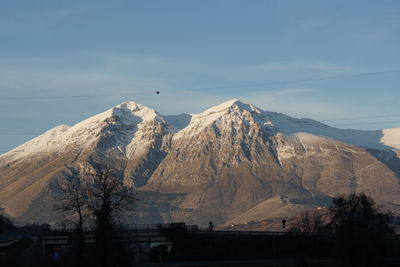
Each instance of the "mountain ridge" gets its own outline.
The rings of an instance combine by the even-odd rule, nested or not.
[[[399,187],[400,164],[398,149],[387,145],[400,143],[400,128],[383,130],[381,138],[375,131],[346,130],[338,129],[310,119],[296,119],[280,113],[266,111],[234,99],[208,109],[201,113],[163,116],[153,109],[132,101],[127,101],[72,126],[58,126],[9,152],[0,156],[0,206],[4,208],[6,213],[22,222],[44,221],[39,218],[53,218],[55,222],[59,217],[49,203],[56,201],[57,195],[52,184],[58,179],[69,176],[78,179],[88,179],[87,174],[100,165],[110,165],[126,186],[136,187],[143,198],[143,202],[139,204],[136,218],[140,221],[161,222],[182,219],[194,223],[204,223],[211,219],[219,223],[242,221],[247,216],[264,217],[253,215],[266,207],[259,203],[275,203],[273,199],[287,199],[287,204],[300,209],[318,206],[321,199],[328,199],[338,193],[367,192],[383,204],[400,210]],[[282,209],[273,214],[282,214],[294,210],[286,205],[277,204]],[[360,143],[375,142],[371,148],[360,147]],[[306,198],[314,201],[305,203]]]
[[[359,146],[377,148],[382,149],[386,148],[400,150],[400,128],[393,128],[378,130],[365,130],[343,129],[335,128],[314,120],[305,118],[297,119],[284,114],[270,111],[264,111],[260,112],[269,119],[268,123],[279,131],[289,135],[298,132],[305,132],[328,137]],[[235,105],[239,106],[245,109],[256,110],[261,111],[261,109],[245,103],[238,99],[231,99],[219,105],[210,108],[198,114],[163,115],[152,109],[133,101],[126,101],[106,111],[90,117],[72,126],[66,125],[59,125],[50,129],[41,135],[1,155],[2,156],[14,151],[20,152],[22,147],[39,137],[44,137],[47,133],[54,137],[54,133],[62,133],[72,128],[78,128],[89,124],[95,122],[95,124],[101,120],[110,119],[114,117],[123,118],[125,117],[120,115],[120,110],[130,110],[139,111],[144,109],[149,112],[141,114],[146,117],[146,120],[151,120],[156,118],[162,122],[167,124],[172,128],[171,132],[176,133],[190,126],[194,119],[203,117],[212,113],[218,115]],[[182,121],[179,123],[168,123],[174,120]],[[331,132],[326,131],[328,128]]]

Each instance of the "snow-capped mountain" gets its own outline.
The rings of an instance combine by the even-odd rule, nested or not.
[[[180,203],[181,210],[177,210],[175,218],[205,222],[210,218],[220,222],[231,221],[239,222],[244,219],[251,221],[251,217],[240,215],[249,210],[258,208],[258,213],[267,217],[274,213],[283,215],[288,212],[294,212],[289,203],[297,203],[296,208],[316,206],[329,202],[329,198],[338,194],[346,194],[356,191],[362,191],[392,207],[400,204],[398,179],[399,171],[399,160],[391,150],[380,153],[387,155],[392,165],[386,165],[381,158],[362,148],[339,141],[328,137],[338,135],[346,139],[345,130],[335,129],[311,120],[295,119],[282,114],[263,111],[255,107],[236,100],[232,100],[193,116],[190,124],[173,136],[170,150],[149,181],[142,189],[166,193],[182,193],[186,196]],[[270,205],[258,205],[275,197],[283,203],[281,211],[266,208]],[[321,134],[323,129],[325,136],[312,134],[317,130],[310,126],[311,121]],[[361,131],[349,131],[365,138],[369,134]],[[368,141],[376,147],[371,137]],[[361,139],[353,136],[348,138]]]
[[[176,220],[184,220],[194,223],[203,223],[211,220],[221,223],[230,221],[234,222],[278,216],[289,216],[299,209],[327,205],[331,196],[362,191],[372,196],[380,203],[395,210],[400,209],[400,186],[398,182],[400,175],[400,128],[375,131],[346,130],[338,129],[310,119],[297,119],[278,113],[265,111],[237,100],[231,100],[197,114],[184,114],[173,116],[162,116],[152,109],[134,102],[125,102],[72,126],[61,125],[5,154],[0,156],[0,207],[4,208],[4,212],[22,222],[55,222],[59,216],[52,208],[57,198],[52,186],[55,179],[66,176],[83,179],[99,165],[106,165],[114,169],[126,186],[133,186],[138,189],[141,200],[138,204],[136,217],[139,221],[154,222]]]

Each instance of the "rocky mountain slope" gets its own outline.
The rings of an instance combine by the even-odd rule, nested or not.
[[[345,130],[334,128],[310,119],[297,119],[279,113],[264,111],[237,100],[231,100],[200,113],[192,115],[162,116],[152,109],[134,102],[125,102],[105,112],[92,117],[73,126],[59,126],[7,153],[0,156],[0,206],[6,214],[23,223],[60,221],[60,216],[52,209],[58,193],[53,186],[55,180],[67,176],[77,179],[87,179],[88,173],[92,173],[98,165],[106,165],[114,169],[125,185],[137,187],[139,200],[134,216],[137,222],[184,221],[203,224],[212,220],[220,224],[229,222],[242,223],[248,221],[290,216],[302,209],[329,205],[329,199],[335,195],[364,191],[381,204],[396,211],[400,209],[400,162],[399,158],[400,128],[375,131]]]

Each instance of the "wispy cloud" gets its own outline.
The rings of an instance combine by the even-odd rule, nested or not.
[[[137,76],[127,76],[105,71],[85,69],[81,70],[64,69],[38,68],[8,68],[0,66],[0,91],[4,93],[5,91],[16,90],[27,95],[32,94],[40,94],[41,92],[57,94],[78,94],[115,92],[116,93],[139,92],[161,86],[166,87],[166,84],[160,81],[155,78],[150,80]]]
[[[295,94],[304,93],[308,93],[316,91],[315,89],[307,88],[285,88],[287,89],[274,90],[269,92],[271,95],[271,93],[275,95],[284,95]]]
[[[243,98],[247,102],[259,107],[264,110],[265,110],[283,113],[295,117],[303,117],[321,120],[322,119],[338,118],[344,116],[350,112],[351,108],[344,104],[338,103],[327,102],[309,94],[317,90],[311,89],[298,89],[294,88],[292,89],[285,89],[268,92],[261,92],[253,93]],[[319,114],[315,114],[317,110]]]
[[[343,117],[350,109],[346,106],[341,104],[329,103],[312,96],[312,93],[318,90],[308,88],[285,88],[270,91],[258,92],[254,92],[241,96],[228,94],[221,96],[210,95],[205,92],[197,91],[192,91],[181,93],[168,93],[161,95],[157,98],[153,97],[147,97],[140,99],[145,104],[153,107],[162,114],[191,113],[199,113],[212,106],[234,98],[239,98],[245,102],[256,106],[264,110],[279,112],[296,117],[305,117],[317,119],[325,119]],[[314,114],[317,109],[319,114]]]
[[[357,67],[341,65],[336,64],[329,62],[311,60],[307,61],[291,61],[271,62],[267,62],[253,66],[254,69],[268,71],[272,71],[295,70],[306,70],[327,71],[347,71],[345,72],[352,71],[362,71],[362,69]]]

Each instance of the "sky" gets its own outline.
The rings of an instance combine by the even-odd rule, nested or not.
[[[400,127],[400,0],[353,1],[285,0],[240,0],[149,0],[145,1],[127,0],[102,1],[98,0],[39,1],[27,0],[0,0],[0,153],[4,153],[45,131],[60,124],[72,125],[127,100],[132,100],[153,108],[162,114],[196,113],[235,97],[265,110],[281,112],[291,116],[312,118],[340,128],[374,129]]]

